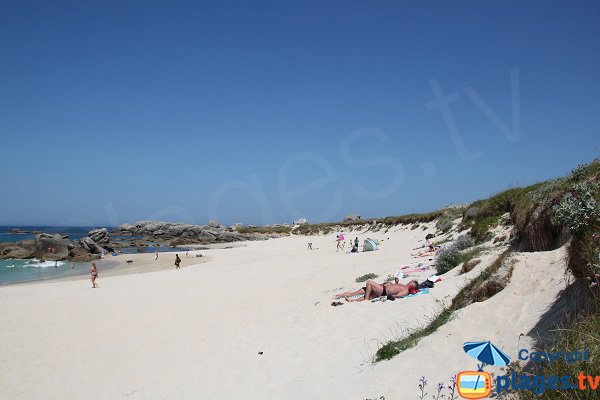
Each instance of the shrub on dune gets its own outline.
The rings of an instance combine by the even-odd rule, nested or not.
[[[456,246],[451,246],[447,248],[440,250],[437,256],[435,263],[435,267],[438,274],[443,274],[453,269],[460,263],[462,258],[460,250]]]

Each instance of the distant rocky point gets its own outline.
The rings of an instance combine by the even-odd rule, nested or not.
[[[228,228],[215,221],[211,221],[206,225],[195,225],[182,223],[178,223],[155,221],[139,221],[133,224],[122,224],[111,234],[119,236],[142,236],[149,240],[162,242],[169,241],[171,245],[220,243],[253,240],[260,240],[265,239],[264,235],[253,233],[241,233],[237,231],[237,226],[233,226]]]

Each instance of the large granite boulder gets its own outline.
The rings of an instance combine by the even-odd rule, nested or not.
[[[96,229],[92,230],[88,233],[88,237],[92,239],[96,244],[103,245],[110,243],[110,238],[108,230],[105,228],[99,228],[101,229]]]
[[[55,233],[56,234],[45,233],[41,232],[43,233],[36,234],[36,240],[49,239],[53,240],[57,240],[68,239],[70,235],[65,234]]]
[[[93,254],[88,251],[90,250],[85,249],[79,242],[75,242],[78,243],[74,247],[69,250],[68,258],[72,261],[79,262],[86,262],[96,260],[101,258],[100,254]]]
[[[65,235],[57,234],[38,234],[35,240],[20,241],[15,243],[10,242],[4,243],[0,243],[0,259],[6,259],[10,258],[23,259],[37,258],[52,261],[62,260],[87,261],[98,259],[105,249],[100,246],[89,237],[74,241],[64,238]]]
[[[80,245],[86,250],[90,253],[95,254],[101,254],[106,250],[100,246],[93,240],[89,237],[84,237],[79,240]]]
[[[212,220],[210,220],[207,225],[210,228],[214,228],[218,229],[223,227],[222,226],[219,222]]]
[[[24,241],[16,243],[8,242],[4,243],[0,243],[0,259],[27,259],[35,257],[36,253],[36,247],[34,241]]]
[[[121,236],[130,236],[135,235],[136,229],[135,225],[129,224],[121,224],[113,233],[112,231],[113,234]]]

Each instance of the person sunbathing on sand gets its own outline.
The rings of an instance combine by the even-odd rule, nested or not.
[[[420,284],[415,280],[411,281],[406,285],[400,283],[396,278],[395,283],[385,282],[382,285],[371,280],[368,280],[365,287],[353,292],[346,292],[336,295],[336,297],[344,297],[348,302],[368,300],[384,296],[396,298],[403,297],[407,295],[417,293]],[[363,296],[352,300],[351,297],[362,294]]]
[[[434,256],[437,254],[437,250],[432,250],[428,249],[414,254],[411,254],[412,257],[423,257]]]

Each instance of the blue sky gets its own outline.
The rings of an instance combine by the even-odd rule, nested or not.
[[[429,211],[450,203],[469,202],[507,188],[565,174],[577,165],[599,156],[600,95],[600,6],[598,2],[529,1],[447,2],[322,1],[280,2],[66,2],[0,1],[0,147],[2,194],[0,198],[0,224],[111,225],[143,219],[157,219],[202,223],[213,217],[224,223],[270,224],[305,217],[312,221],[335,220],[353,212],[372,217]],[[434,86],[450,99],[445,114],[434,96]]]

